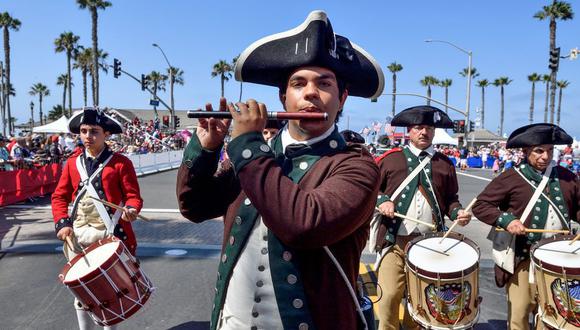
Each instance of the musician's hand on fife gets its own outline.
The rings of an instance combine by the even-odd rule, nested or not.
[[[246,103],[237,102],[236,105],[240,111],[238,113],[232,103],[228,104],[228,109],[230,112],[235,123],[233,131],[231,135],[232,139],[236,138],[236,137],[249,132],[262,132],[266,125],[267,121],[267,111],[266,107],[263,103],[259,103],[253,99],[249,99]]]
[[[395,206],[393,202],[391,201],[386,201],[378,206],[379,211],[381,214],[390,218],[393,218],[394,216],[395,210]]]
[[[224,119],[208,118],[210,119],[199,118],[198,121],[199,125],[196,131],[197,136],[203,149],[210,150],[217,150],[223,143],[224,139],[228,133],[230,123],[232,119]],[[227,111],[227,102],[225,98],[221,98],[219,104],[219,111]],[[207,111],[213,111],[212,105],[208,103],[205,107]]]
[[[65,240],[67,236],[72,236],[73,232],[73,231],[72,227],[63,227],[63,228],[59,230],[57,234],[57,238],[63,241]]]
[[[506,230],[510,233],[514,235],[524,235],[526,234],[525,229],[526,231],[526,227],[519,221],[514,220],[507,226]]]
[[[125,221],[130,222],[134,221],[137,219],[138,211],[133,208],[124,207],[123,209],[123,213],[121,219]]]
[[[470,221],[472,217],[472,213],[468,211],[462,209],[458,211],[457,218],[456,220],[460,226],[464,226],[468,224]]]

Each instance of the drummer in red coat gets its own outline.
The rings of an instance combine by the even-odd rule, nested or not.
[[[133,256],[136,250],[136,239],[131,224],[136,218],[143,204],[135,170],[131,161],[124,156],[113,152],[106,146],[105,141],[110,135],[122,133],[122,125],[98,109],[88,108],[72,116],[69,122],[69,130],[75,134],[80,134],[84,147],[67,160],[57,187],[52,196],[52,208],[56,234],[59,239],[72,238],[75,252],[64,243],[64,253],[70,261],[79,250],[111,234],[123,241]],[[80,328],[90,327],[93,323],[87,312],[83,311],[76,300],[75,305]],[[123,210],[115,210],[89,197],[100,199],[123,206]],[[73,203],[71,213],[67,209],[71,202]]]
[[[409,145],[391,150],[377,159],[380,171],[380,188],[376,206],[381,216],[376,216],[372,221],[371,246],[378,253],[378,282],[384,294],[379,302],[379,329],[399,329],[399,307],[406,288],[405,271],[405,244],[425,233],[445,230],[444,218],[446,214],[452,221],[457,220],[462,227],[471,220],[471,213],[464,211],[458,199],[458,184],[454,166],[446,156],[434,150],[432,144],[436,128],[452,128],[453,124],[450,118],[441,110],[431,106],[416,106],[401,111],[392,119],[391,126],[407,127],[410,140]],[[428,226],[395,216],[395,212],[434,225],[435,229]],[[405,313],[403,328],[408,329],[418,327],[410,318],[409,314]]]
[[[569,230],[570,220],[580,220],[580,182],[575,174],[552,162],[554,145],[573,143],[573,139],[561,128],[553,124],[539,123],[518,128],[508,137],[507,148],[523,148],[525,159],[519,166],[509,169],[493,180],[478,197],[473,209],[474,215],[481,221],[493,226],[500,226],[515,237],[514,252],[509,261],[506,257],[502,260],[496,259],[495,273],[496,283],[499,287],[506,287],[508,298],[508,329],[529,329],[529,316],[536,307],[535,294],[535,286],[529,283],[530,248],[536,241],[554,235],[549,233],[527,233],[526,228],[538,229]],[[543,192],[536,201],[532,201],[532,196],[545,175],[547,180]],[[522,218],[530,202],[532,202],[526,217]]]

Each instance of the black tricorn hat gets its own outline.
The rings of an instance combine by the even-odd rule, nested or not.
[[[317,66],[329,69],[335,73],[337,77],[346,83],[349,95],[370,98],[376,98],[381,95],[384,87],[384,76],[381,68],[377,61],[368,53],[345,37],[334,34],[331,23],[324,11],[312,11],[304,22],[293,29],[265,37],[253,43],[242,52],[236,61],[235,72],[235,80],[279,87],[285,86],[290,74],[298,68],[308,66]]]
[[[438,128],[453,128],[453,122],[445,112],[433,106],[422,105],[408,108],[395,115],[391,122],[391,126],[406,127],[417,125],[426,125]]]
[[[519,148],[530,147],[543,144],[556,145],[569,144],[573,143],[573,138],[564,131],[563,129],[556,125],[547,123],[538,123],[521,127],[512,132],[507,141],[506,148]]]
[[[112,134],[119,134],[123,132],[123,128],[121,124],[117,121],[109,116],[103,111],[97,108],[92,108],[84,108],[83,110],[76,113],[70,118],[68,126],[70,132],[76,134],[80,134],[80,127],[82,124],[93,125],[97,125],[102,127],[104,131],[109,132]]]

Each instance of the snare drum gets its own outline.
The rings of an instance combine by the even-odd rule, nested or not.
[[[459,234],[451,233],[441,242],[444,233],[433,233],[423,235],[409,242],[405,249],[406,256],[407,306],[411,317],[424,328],[431,329],[465,329],[472,328],[477,321],[479,314],[479,306],[481,299],[478,295],[478,288],[479,260],[480,254],[478,246],[472,241]]]
[[[557,329],[580,329],[580,240],[570,245],[573,235],[561,235],[539,241],[531,248],[531,260],[533,265],[535,280],[538,290],[538,314],[542,322],[549,327]]]
[[[141,269],[138,261],[129,252],[125,245],[118,238],[110,237],[96,242],[92,244],[80,254],[75,257],[64,266],[59,277],[63,284],[67,286],[82,304],[84,310],[88,311],[95,322],[102,326],[110,326],[121,322],[137,312],[148,300],[153,290],[152,283]]]

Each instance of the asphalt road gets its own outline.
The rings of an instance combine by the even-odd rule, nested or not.
[[[138,253],[143,268],[157,289],[145,307],[118,328],[125,329],[208,329],[221,239],[222,224],[217,220],[206,221],[202,224],[191,224],[176,213],[175,186],[176,170],[163,173],[139,178],[146,209],[154,212],[144,214],[155,219],[151,223],[137,222],[135,227],[140,243]],[[61,243],[55,240],[47,197],[19,208],[0,208],[0,325],[0,329],[76,329],[76,320],[72,306],[72,295],[56,278],[66,260],[58,249]],[[478,244],[481,250],[480,273],[480,294],[483,298],[477,329],[505,329],[506,304],[504,291],[495,287],[490,259],[491,244],[485,238],[490,228],[475,219],[468,227],[458,229]],[[465,205],[483,189],[487,181],[472,177],[491,178],[491,172],[482,170],[470,170],[463,175],[459,173],[461,202]],[[366,252],[362,257],[362,262],[373,262],[373,256]]]

